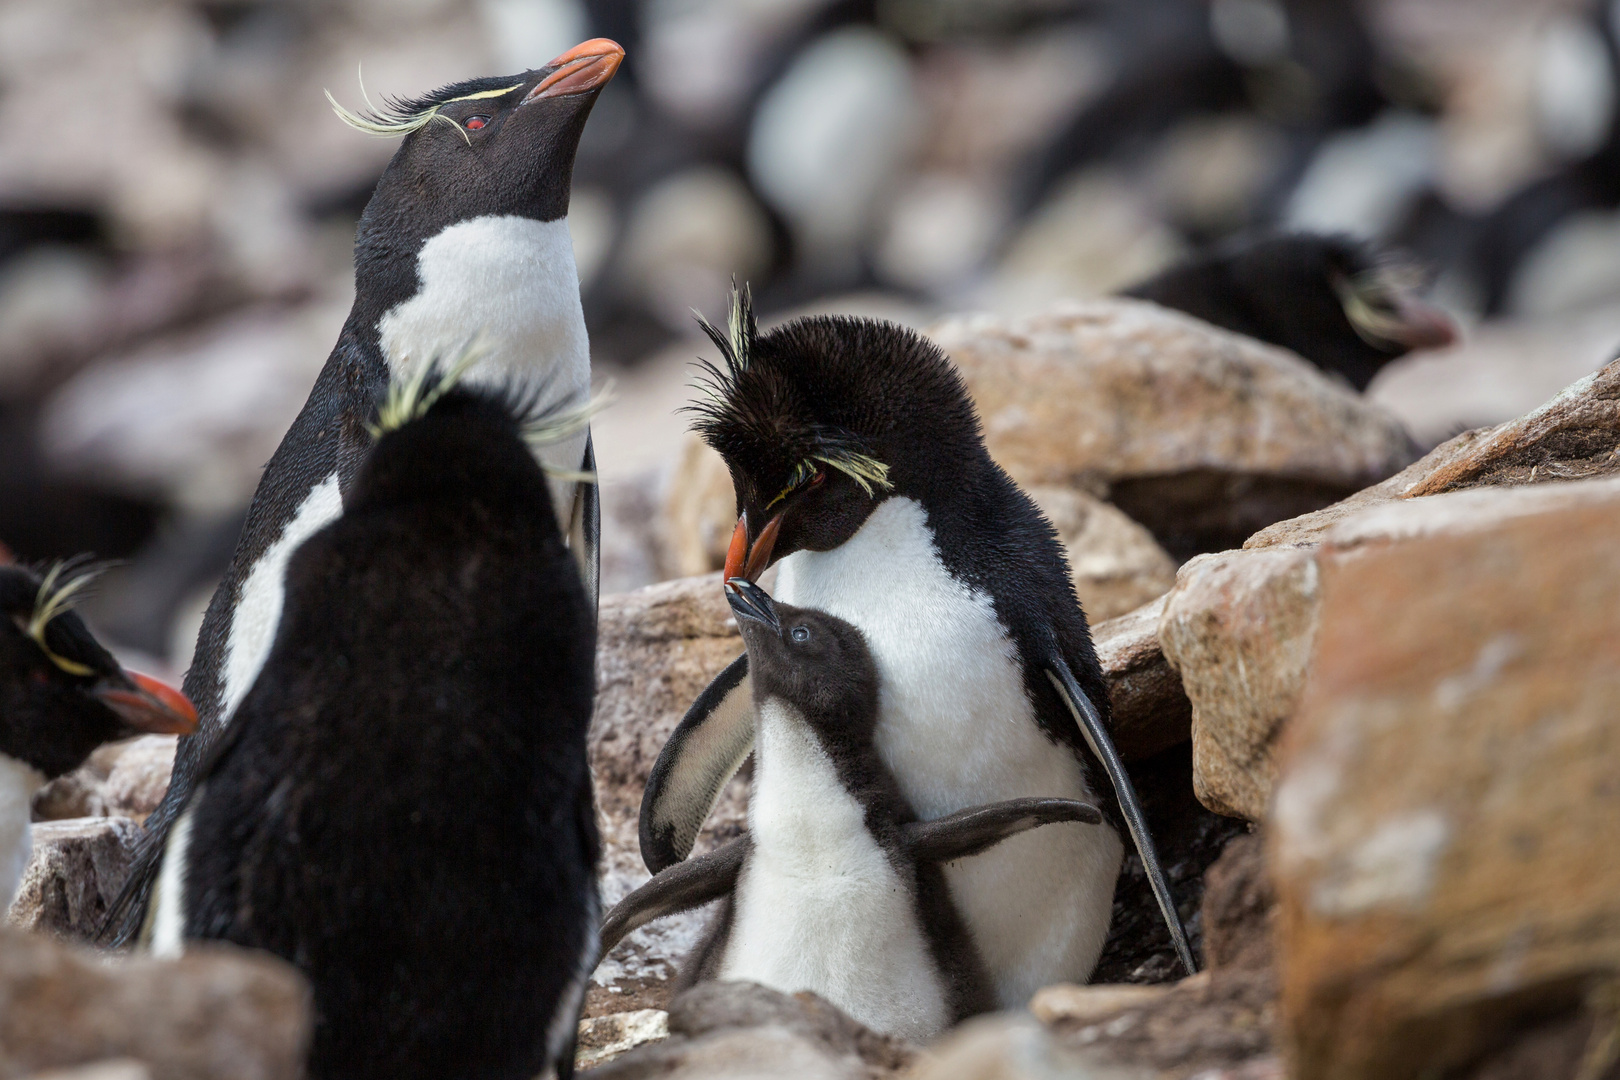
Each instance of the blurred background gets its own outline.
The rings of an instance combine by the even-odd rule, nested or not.
[[[0,0],[0,541],[29,561],[89,552],[121,561],[89,607],[90,621],[137,665],[177,674],[188,662],[202,608],[229,556],[258,475],[322,366],[350,304],[353,225],[395,143],[345,128],[323,100],[415,94],[462,77],[525,70],[594,35],[622,42],[628,59],[595,108],[579,154],[570,219],[598,378],[615,377],[621,401],[599,421],[608,592],[669,574],[653,524],[680,451],[697,309],[719,319],[731,277],[750,283],[767,318],[820,310],[878,315],[918,326],[949,311],[1025,312],[1062,297],[1103,296],[1224,239],[1274,227],[1344,231],[1407,251],[1432,273],[1432,297],[1465,327],[1460,345],[1393,363],[1369,389],[1423,444],[1527,411],[1613,354],[1620,324],[1620,5],[1579,0],[868,0]]]

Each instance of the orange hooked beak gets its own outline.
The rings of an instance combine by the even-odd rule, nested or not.
[[[521,104],[526,104],[541,98],[567,96],[587,92],[598,88],[612,79],[624,58],[624,49],[611,39],[597,38],[579,44],[556,58],[546,66],[556,68],[528,93]]]
[[[151,677],[138,673],[126,672],[135,689],[107,684],[94,688],[91,693],[116,713],[131,728],[144,733],[159,734],[191,734],[197,726],[198,716],[194,706],[184,694]]]
[[[1458,330],[1455,322],[1443,309],[1412,296],[1403,296],[1397,301],[1398,326],[1389,336],[1400,344],[1412,350],[1443,348],[1457,341]]]
[[[779,512],[769,519],[750,544],[746,510],[740,517],[735,527],[726,556],[723,581],[741,578],[749,582],[755,582],[768,566],[781,525],[783,512]]]

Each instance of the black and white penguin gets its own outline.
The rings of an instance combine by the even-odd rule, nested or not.
[[[1102,823],[1095,806],[1064,799],[1022,799],[969,809],[937,821],[919,822],[872,743],[880,718],[879,670],[858,628],[826,613],[776,604],[759,586],[735,577],[726,586],[747,650],[757,731],[747,834],[713,853],[669,867],[615,906],[603,923],[603,954],[625,934],[655,918],[723,897],[726,903],[681,980],[686,983],[708,978],[756,982],[788,993],[812,990],[872,1029],[915,1039],[927,1039],[960,1020],[995,1007],[994,992],[971,936],[953,904],[942,866],[977,854],[1022,831],[1057,822]]]
[[[207,611],[184,687],[202,714],[197,735],[180,743],[169,793],[150,819],[141,858],[110,918],[105,937],[126,940],[139,925],[166,831],[189,797],[201,762],[242,701],[269,652],[282,609],[284,569],[293,550],[339,514],[370,443],[364,424],[389,380],[477,342],[484,355],[467,378],[499,384],[512,376],[543,389],[543,406],[579,405],[589,397],[589,351],[566,216],[576,147],[595,97],[619,67],[624,52],[612,41],[594,38],[535,71],[456,84],[364,117],[339,110],[349,123],[373,132],[405,137],[359,221],[355,252],[356,301],[307,403],[265,469],[232,562]],[[594,487],[576,476],[595,468],[587,429],[541,452],[553,470],[552,502],[595,601],[599,511]]]
[[[709,327],[725,366],[709,366],[711,396],[697,405],[697,429],[729,464],[740,513],[724,573],[752,580],[779,559],[776,593],[784,603],[826,611],[859,627],[874,656],[882,689],[875,744],[908,804],[925,820],[1015,797],[1055,797],[1093,803],[1112,781],[1118,809],[1158,887],[1156,891],[1186,967],[1195,967],[1128,778],[1107,731],[1108,694],[1056,535],[1031,501],[989,457],[975,411],[957,372],[936,346],[902,327],[862,319],[810,317],[759,335],[745,291],[734,298],[729,335]],[[945,870],[951,893],[991,974],[1000,1005],[1018,1007],[1042,984],[1085,980],[1104,945],[1123,848],[1117,819],[1107,828],[1047,827]],[[745,654],[726,669],[693,705],[656,762],[644,795],[639,828],[643,858],[654,873],[685,857],[717,794],[752,748],[756,726]]]
[[[1364,391],[1380,369],[1411,350],[1443,347],[1455,341],[1456,325],[1446,313],[1420,298],[1418,277],[1405,265],[1380,254],[1372,246],[1345,235],[1294,233],[1237,241],[1177,265],[1123,291],[1120,295],[1151,301],[1229,330],[1291,350],[1325,371],[1342,376],[1359,391]]]
[[[195,795],[170,834],[149,929],[154,954],[174,956],[192,939],[220,939],[273,952],[299,966],[312,981],[315,1022],[309,1067],[312,1078],[533,1078],[554,1064],[567,1077],[583,992],[596,956],[598,840],[585,742],[594,694],[595,615],[555,517],[547,478],[526,439],[567,437],[581,426],[535,411],[534,398],[489,389],[436,391],[397,395],[379,420],[384,432],[356,475],[341,516],[303,543],[288,562],[284,611],[270,656],[201,774]]]
[[[58,563],[42,575],[18,565],[0,565],[0,749],[0,908],[11,903],[31,851],[30,809],[33,796],[46,781],[77,768],[102,743],[146,733],[188,733],[194,729],[198,715],[184,695],[147,676],[126,671],[94,638],[70,605],[96,575],[94,566]]]

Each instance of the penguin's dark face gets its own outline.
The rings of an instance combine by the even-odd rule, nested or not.
[[[735,487],[739,517],[726,561],[726,576],[754,580],[773,562],[798,550],[828,551],[851,539],[882,500],[900,493],[927,503],[931,495],[949,492],[985,455],[973,407],[956,371],[935,346],[905,328],[873,321],[838,317],[799,319],[761,336],[743,291],[736,296],[729,333],[704,325],[724,357],[724,367],[707,365],[707,399],[691,407],[698,417],[694,427],[726,461]]]
[[[381,134],[404,133],[404,141],[383,174],[361,220],[357,235],[357,267],[361,281],[384,271],[379,262],[415,254],[422,243],[451,225],[480,217],[513,215],[541,221],[556,221],[567,214],[576,147],[595,98],[614,75],[624,55],[622,48],[608,39],[593,39],[571,49],[541,68],[510,76],[482,78],[448,86],[416,100],[392,102],[376,116],[361,117],[339,110],[349,123]]]
[[[92,751],[105,742],[145,733],[189,733],[196,726],[196,711],[184,696],[151,678],[125,671],[89,632],[78,615],[61,607],[82,579],[54,572],[44,578],[18,566],[0,566],[0,752],[25,763],[49,779],[76,768]]]
[[[878,717],[878,678],[875,663],[863,635],[855,626],[828,613],[778,604],[760,587],[738,578],[727,582],[726,593],[747,648],[750,673],[756,696],[775,697],[789,703],[813,727],[823,745],[832,749],[853,749],[870,745]]]

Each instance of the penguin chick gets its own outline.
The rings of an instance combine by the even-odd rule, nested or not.
[[[1109,821],[1102,829],[1037,829],[945,870],[951,894],[989,970],[1002,1008],[1021,1007],[1041,985],[1087,979],[1106,941],[1126,832],[1134,840],[1186,968],[1195,965],[1130,780],[1108,732],[1108,693],[1056,534],[1031,501],[987,454],[976,412],[958,373],[937,346],[903,327],[858,318],[808,318],[760,334],[745,291],[738,291],[727,332],[708,328],[724,360],[710,368],[709,397],[696,406],[698,431],[727,461],[740,511],[724,573],[753,580],[779,559],[778,599],[831,613],[861,629],[883,682],[874,744],[910,806],[925,820],[1016,797],[1051,797],[1098,803]],[[745,758],[758,731],[745,654],[717,676],[683,717],[649,776],[639,819],[642,856],[654,873],[686,857],[721,788]]]
[[[1291,350],[1324,371],[1341,376],[1359,391],[1364,391],[1382,367],[1412,350],[1445,347],[1456,339],[1456,326],[1446,313],[1421,299],[1410,271],[1348,236],[1297,233],[1232,243],[1177,265],[1120,293],[1184,312],[1226,329]]]
[[[196,711],[184,696],[148,676],[126,671],[92,636],[70,603],[96,575],[93,567],[58,563],[42,576],[17,564],[0,566],[0,684],[0,902],[9,906],[28,861],[31,847],[30,806],[34,793],[47,781],[76,768],[102,743],[147,733],[188,733],[196,726]]]
[[[197,771],[257,676],[278,630],[287,558],[305,539],[339,514],[352,493],[356,469],[371,447],[365,426],[377,399],[393,380],[410,378],[431,361],[478,343],[483,353],[468,379],[501,386],[508,379],[543,388],[543,405],[562,408],[584,403],[590,390],[589,350],[567,220],[575,151],[596,96],[615,74],[624,51],[612,41],[592,39],[537,70],[458,83],[412,101],[394,101],[365,117],[338,109],[345,121],[370,133],[404,138],[361,216],[355,242],[355,300],[347,320],[306,404],[266,467],[230,565],[209,605],[184,687],[202,714],[196,737],[181,740],[166,798],[147,820],[141,853],[102,933],[109,942],[125,941],[139,928],[168,830],[191,794]],[[577,479],[595,468],[587,427],[537,451],[552,470],[552,502],[595,601],[599,512],[595,486]]]
[[[313,985],[315,1025],[308,1069],[312,1078],[533,1078],[552,1065],[568,1077],[579,1010],[596,949],[598,841],[585,741],[594,693],[595,616],[554,514],[546,477],[525,441],[524,403],[491,391],[433,388],[408,390],[383,416],[401,425],[382,434],[358,473],[344,514],[305,542],[288,563],[285,608],[270,655],[170,837],[150,928],[154,953],[174,956],[187,940],[218,939],[273,952],[302,968]]]
[[[963,811],[938,821],[919,823],[872,743],[879,716],[879,671],[859,629],[833,615],[775,603],[760,587],[741,579],[730,580],[726,591],[746,645],[758,723],[747,835],[708,855],[669,867],[615,906],[603,923],[603,955],[627,933],[651,920],[725,896],[725,906],[682,981],[710,978],[753,981],[787,992],[811,989],[874,1030],[926,1040],[958,1020],[996,1007],[993,988],[975,946],[950,897],[941,865],[972,856],[1019,832],[1052,822],[1102,822],[1096,807],[1070,800],[1026,798]]]

